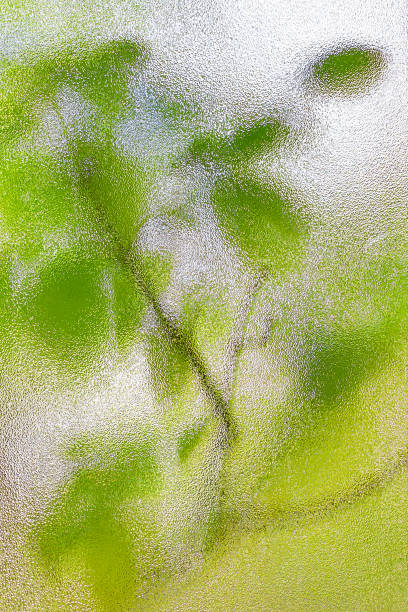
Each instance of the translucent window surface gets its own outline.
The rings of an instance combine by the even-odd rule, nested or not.
[[[148,0],[3,2],[0,12],[0,450],[0,610],[101,612],[158,611],[406,611],[408,603],[408,397],[407,374],[408,348],[408,46],[406,5],[402,0],[343,0],[303,2],[296,0]]]

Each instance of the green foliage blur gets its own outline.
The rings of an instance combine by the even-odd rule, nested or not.
[[[306,290],[300,281],[305,273],[312,225],[291,191],[279,184],[265,185],[248,175],[248,166],[265,154],[276,154],[281,146],[296,146],[296,139],[281,117],[236,124],[228,135],[194,133],[183,154],[168,163],[181,173],[198,168],[210,185],[208,201],[224,240],[249,278],[258,280],[246,310],[230,304],[223,288],[208,285],[185,290],[177,317],[163,306],[161,297],[171,285],[175,263],[171,253],[143,251],[137,239],[150,220],[149,200],[163,168],[157,160],[150,165],[121,150],[116,138],[119,123],[132,117],[132,99],[128,88],[130,75],[143,70],[149,51],[141,44],[123,40],[71,47],[3,63],[1,74],[0,127],[1,262],[0,279],[0,364],[16,377],[24,355],[24,367],[38,373],[47,370],[57,390],[70,380],[76,385],[91,380],[109,349],[120,362],[140,343],[149,368],[149,391],[158,407],[158,430],[138,436],[89,435],[73,441],[63,454],[71,473],[53,494],[28,538],[35,557],[53,585],[80,576],[91,591],[95,610],[176,609],[178,599],[190,610],[195,586],[206,583],[207,570],[214,579],[209,588],[218,610],[226,576],[237,581],[247,573],[246,558],[258,568],[264,590],[275,591],[266,568],[286,586],[296,571],[308,573],[316,583],[334,580],[317,553],[320,529],[326,547],[336,528],[335,511],[339,511],[341,528],[369,567],[361,525],[354,529],[353,507],[366,514],[371,535],[380,530],[369,497],[375,495],[386,514],[388,490],[381,496],[386,483],[397,478],[406,461],[405,396],[400,381],[405,376],[407,304],[405,243],[391,246],[372,260],[361,258],[346,268],[324,256],[316,266],[316,286]],[[376,50],[353,47],[325,56],[309,73],[308,84],[327,95],[362,93],[383,69],[383,57]],[[80,98],[85,128],[65,120],[63,98],[67,90]],[[252,345],[248,337],[262,306],[274,313],[261,340]],[[259,602],[249,594],[252,582],[245,579],[241,609],[259,609]],[[41,137],[53,120],[60,132],[57,144]],[[397,511],[389,531],[394,543],[400,536],[402,519]],[[172,222],[194,228],[188,213],[173,215]],[[238,425],[236,440],[226,432],[227,418]],[[179,109],[170,104],[162,112],[177,121]],[[388,550],[386,571],[396,571],[394,554]],[[360,574],[355,579],[338,581],[356,590]],[[281,289],[287,302],[278,308],[275,300]],[[278,562],[264,552],[273,545]],[[361,583],[373,586],[362,570]],[[349,554],[349,562],[355,570],[356,558]],[[225,384],[225,362],[231,370]],[[237,609],[233,599],[225,609]],[[299,550],[290,549],[297,537]],[[385,400],[394,393],[394,403]]]
[[[154,570],[160,571],[161,553],[157,537],[157,526],[151,516],[147,515],[145,508],[131,507],[126,516],[126,503],[156,494],[160,484],[159,472],[154,450],[149,443],[132,440],[107,440],[102,437],[79,439],[66,450],[66,456],[77,465],[68,483],[62,487],[51,508],[46,509],[44,521],[36,527],[35,540],[41,558],[50,571],[58,572],[78,563],[85,565],[98,600],[103,609],[125,609],[134,598],[140,584],[148,578]],[[129,528],[129,519],[138,533],[136,544]]]

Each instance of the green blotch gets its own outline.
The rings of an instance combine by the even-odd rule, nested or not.
[[[255,155],[264,153],[270,150],[275,150],[289,138],[289,128],[281,121],[277,119],[255,121],[248,124],[247,123],[237,126],[231,136],[213,132],[196,137],[190,147],[187,156],[188,158],[196,161],[230,164],[246,160]]]
[[[173,267],[171,254],[146,253],[138,253],[139,263],[139,270],[145,284],[153,296],[157,296],[166,290],[169,284],[172,268]]]
[[[82,257],[70,252],[60,255],[42,269],[38,275],[38,282],[22,307],[45,343],[56,354],[63,358],[80,357],[87,349],[98,351],[104,342],[109,322],[109,298],[103,285],[105,263],[103,259]]]
[[[7,61],[1,66],[0,85],[1,90],[0,103],[0,146],[9,146],[14,144],[25,135],[39,125],[39,111],[47,100],[56,93],[57,84],[52,78],[49,65],[34,58],[27,58],[24,64]]]
[[[298,252],[302,236],[305,230],[302,222],[296,214],[287,198],[277,189],[271,189],[246,181],[227,180],[216,187],[212,196],[212,203],[221,226],[227,233],[229,239],[236,247],[256,265],[277,268],[287,267]]]
[[[9,250],[9,262],[14,261],[16,270],[21,268],[27,275],[13,300],[20,320],[28,323],[50,356],[73,366],[99,354],[105,343],[115,334],[119,350],[129,347],[135,339],[139,324],[146,307],[146,301],[127,262],[118,258],[116,239],[118,234],[125,247],[131,240],[131,231],[131,221],[115,209],[115,202],[109,202],[107,188],[101,190],[107,212],[96,217],[89,203],[89,193],[81,189],[65,166],[43,154],[37,152],[35,157],[17,156],[6,161],[0,172],[0,197],[2,209],[2,220]],[[136,196],[138,187],[133,185],[129,174],[129,194]],[[122,195],[121,206],[130,201],[118,190],[118,196]],[[109,222],[119,224],[114,232],[110,232]],[[120,224],[125,220],[126,235]]]
[[[206,423],[204,422],[193,428],[189,428],[182,432],[177,441],[177,448],[178,456],[181,462],[185,462],[189,458],[191,454],[199,443],[202,438],[203,434],[205,430]]]
[[[13,300],[12,277],[13,273],[12,256],[11,249],[6,247],[2,249],[0,257],[0,363],[4,364],[9,363],[15,348],[15,343],[22,330],[18,323],[18,318]]]
[[[289,128],[279,120],[274,119],[269,121],[258,121],[248,127],[242,126],[239,128],[233,138],[231,147],[235,157],[240,157],[245,158],[250,157],[256,154],[262,153],[269,149],[276,150],[282,143],[286,141],[289,135]]]
[[[135,342],[139,333],[140,329],[141,320],[147,309],[147,299],[138,286],[133,275],[130,271],[122,270],[119,266],[115,266],[112,273],[112,306],[114,317],[114,323],[116,338],[119,350],[124,350],[131,349]]]
[[[45,513],[44,519],[34,530],[33,539],[40,558],[46,567],[53,572],[63,568],[67,570],[67,561],[71,563],[71,571],[75,571],[77,561],[85,566],[96,595],[103,609],[126,609],[140,584],[159,563],[159,553],[154,525],[138,510],[139,515],[133,517],[137,527],[136,541],[128,521],[122,511],[124,503],[157,493],[161,485],[159,471],[151,443],[132,440],[108,440],[102,437],[78,439],[67,451],[67,456],[79,464],[70,480],[60,491]]]
[[[184,296],[180,318],[182,331],[196,353],[200,355],[207,367],[211,367],[222,358],[223,350],[222,348],[231,336],[233,324],[233,314],[222,290],[216,290],[212,288],[211,292],[193,292]]]
[[[337,403],[339,399],[355,391],[370,373],[390,354],[394,333],[392,326],[385,324],[370,327],[370,326],[341,331],[336,331],[330,334],[319,336],[315,341],[305,366],[301,373],[302,381],[302,394],[314,404],[322,406],[331,406]]]
[[[202,162],[217,162],[229,160],[231,156],[231,146],[229,141],[219,133],[210,133],[209,134],[201,135],[195,138],[189,148],[187,154],[187,159]]]
[[[203,552],[207,554],[211,553],[224,539],[228,529],[228,518],[221,502],[220,502],[211,507],[205,528],[203,544]]]
[[[130,250],[136,237],[140,225],[146,220],[147,212],[146,200],[151,183],[148,173],[134,160],[119,152],[111,142],[105,140],[102,144],[86,142],[79,142],[75,143],[76,157],[76,167],[79,177],[81,191],[97,215],[97,220],[112,237],[117,238],[122,249],[126,252]]]
[[[34,156],[17,156],[4,160],[0,172],[0,191],[1,213],[6,230],[12,233],[15,238],[25,236],[25,242],[30,241],[30,236],[41,243],[43,234],[55,230],[65,230],[77,220],[79,195],[71,176],[60,163],[37,151]]]
[[[311,75],[314,84],[320,89],[327,93],[342,94],[350,94],[363,92],[378,80],[385,68],[385,59],[383,54],[379,49],[370,48],[350,47],[329,55],[316,64],[313,68]]]
[[[350,269],[348,282],[353,281],[351,304],[342,304],[342,311],[350,316],[356,299],[358,304],[362,295],[369,296],[368,302],[360,307],[362,311],[371,311],[371,318],[363,323],[358,313],[356,322],[343,327],[321,332],[317,330],[308,339],[308,350],[301,373],[301,380],[302,393],[316,404],[329,406],[334,405],[342,398],[357,390],[367,377],[378,368],[383,366],[401,344],[406,336],[408,283],[406,275],[406,258],[388,256],[372,267],[355,270]]]
[[[78,365],[87,359],[96,357],[110,339],[111,333],[114,332],[119,349],[129,347],[136,336],[140,322],[146,308],[146,300],[135,284],[132,276],[116,264],[105,259],[102,255],[85,256],[82,252],[70,252],[61,254],[39,271],[38,280],[21,306],[21,310],[39,335],[43,343],[58,359],[74,365],[78,360]]]

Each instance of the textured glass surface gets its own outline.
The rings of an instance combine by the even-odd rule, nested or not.
[[[0,609],[13,611],[154,612],[334,611],[341,612],[405,611],[408,607],[408,327],[408,13],[404,0],[93,0],[3,0],[0,15]]]

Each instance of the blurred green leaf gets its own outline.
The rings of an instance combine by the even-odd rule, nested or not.
[[[247,160],[253,156],[263,154],[271,151],[275,152],[289,137],[289,128],[279,119],[272,118],[243,123],[235,127],[231,134],[224,135],[220,132],[211,132],[195,137],[187,152],[187,159],[206,163],[210,162],[220,164],[235,164]]]
[[[392,347],[394,334],[391,326],[385,323],[379,325],[359,327],[346,330],[336,330],[331,333],[323,334],[313,339],[313,345],[307,358],[305,366],[301,373],[301,379],[302,395],[315,404],[322,407],[329,407],[336,403],[340,398],[350,393],[360,385],[371,371],[389,355]]]
[[[98,258],[79,258],[71,253],[64,253],[40,271],[38,279],[38,286],[32,290],[25,304],[25,309],[47,344],[66,359],[74,356],[77,352],[77,345],[81,348],[91,342],[99,344],[104,342],[110,319],[109,305],[111,300],[107,299],[104,283],[104,274],[106,270],[106,262]]]
[[[160,557],[154,523],[144,515],[142,505],[134,519],[138,525],[137,538],[135,542],[126,516],[124,503],[158,493],[161,482],[157,461],[150,442],[142,442],[131,439],[109,440],[101,436],[94,438],[83,438],[76,441],[67,451],[67,456],[79,464],[67,484],[62,487],[58,495],[47,510],[42,521],[35,530],[34,538],[39,554],[45,565],[57,571],[60,565],[67,568],[67,559],[71,559],[72,565],[71,571],[75,571],[75,558],[86,566],[96,595],[104,609],[125,609],[134,596],[141,581],[156,568]]]
[[[408,281],[406,275],[406,255],[401,258],[396,254],[384,253],[379,259],[369,263],[363,261],[354,269],[351,265],[347,271],[347,298],[336,306],[339,312],[343,312],[347,322],[331,325],[326,322],[324,327],[314,324],[307,336],[305,354],[300,367],[300,383],[302,390],[302,396],[321,406],[331,406],[357,389],[372,372],[384,366],[403,341],[408,313],[407,303],[408,289]],[[354,307],[356,303],[361,304],[359,308]],[[339,274],[338,284],[342,282]]]
[[[336,51],[324,57],[317,63],[313,67],[311,73],[311,82],[313,86],[326,93],[333,94],[347,95],[354,94],[366,91],[370,86],[376,83],[385,70],[386,62],[386,58],[380,49],[376,48],[350,46]]]
[[[185,462],[193,451],[202,438],[206,426],[206,422],[201,422],[195,427],[190,427],[183,431],[179,437],[177,443],[177,450],[179,458],[181,462]]]
[[[275,269],[288,266],[294,261],[294,257],[298,254],[301,241],[306,229],[300,217],[296,212],[288,198],[284,195],[279,187],[271,188],[262,186],[249,180],[241,180],[227,179],[216,186],[211,199],[214,208],[222,228],[226,230],[228,238],[244,256],[248,257],[254,265]]]

